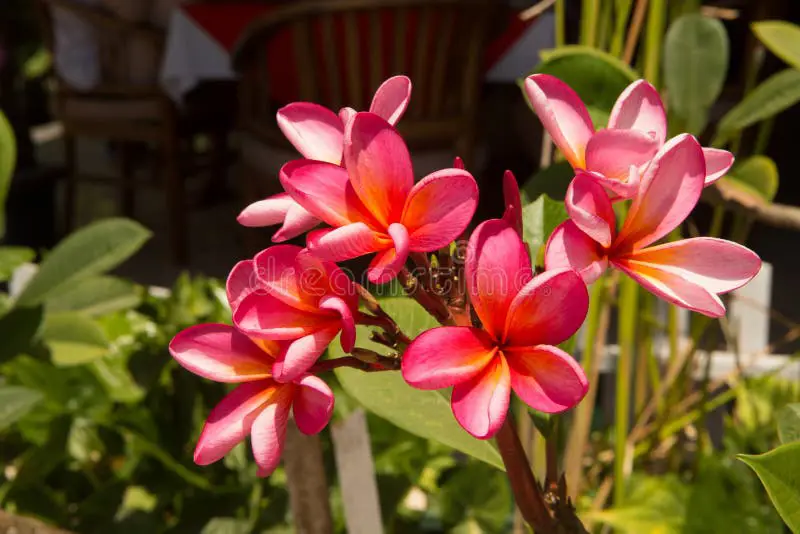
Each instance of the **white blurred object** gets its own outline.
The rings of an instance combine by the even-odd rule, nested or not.
[[[52,8],[55,53],[54,62],[56,71],[65,82],[75,89],[82,90],[89,90],[99,83],[101,75],[99,45],[93,30],[91,26],[69,11],[58,8]],[[76,3],[93,6],[100,4],[102,0],[71,0]]]

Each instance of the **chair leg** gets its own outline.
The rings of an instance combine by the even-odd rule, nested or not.
[[[77,198],[77,183],[78,179],[77,166],[77,156],[76,137],[66,132],[63,137],[64,147],[64,160],[67,173],[65,186],[64,205],[64,229],[65,233],[69,233],[75,226],[75,206]]]
[[[120,191],[121,195],[120,199],[121,203],[122,212],[125,217],[131,218],[135,218],[135,197],[136,193],[135,182],[135,170],[133,158],[133,147],[128,143],[123,142],[120,146],[120,152],[121,174],[122,182]]]
[[[169,229],[174,262],[180,266],[186,266],[188,262],[187,221],[188,216],[184,181],[180,168],[180,146],[178,136],[168,136],[163,144],[164,156],[164,168],[166,184],[166,199],[169,222]]]

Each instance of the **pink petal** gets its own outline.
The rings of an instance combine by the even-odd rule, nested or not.
[[[597,183],[605,188],[609,193],[610,200],[613,202],[632,198],[637,194],[640,184],[640,170],[635,166],[631,166],[627,176],[624,181],[614,178],[607,177],[601,173],[588,171],[584,173],[589,176]]]
[[[253,203],[246,207],[237,217],[237,221],[242,225],[248,227],[264,227],[283,223],[285,217],[291,205],[295,203],[287,193],[281,193]]]
[[[194,374],[219,382],[235,383],[258,380],[270,377],[274,354],[270,355],[257,346],[247,337],[231,326],[220,324],[199,324],[181,331],[170,341],[169,348],[171,354],[179,364]]]
[[[585,149],[594,131],[593,125],[589,114],[579,96],[566,84],[557,78],[544,74],[537,74],[528,77],[525,81],[525,91],[531,104],[539,117],[544,127],[574,169],[585,168],[584,155]]]
[[[297,265],[301,272],[300,277],[300,283],[307,293],[319,297],[326,295],[337,296],[346,302],[351,309],[358,309],[359,295],[353,282],[346,272],[338,267],[335,263],[321,260],[313,255],[305,248],[296,258]]]
[[[611,263],[630,276],[646,289],[657,296],[675,305],[713,317],[722,317],[725,313],[725,307],[717,295],[699,285],[683,279],[681,276],[652,265],[639,263],[623,258],[615,259]]]
[[[734,158],[733,154],[725,150],[704,147],[702,148],[706,166],[706,175],[704,185],[707,186],[713,183],[725,175],[734,163]]]
[[[493,219],[480,224],[473,233],[468,243],[466,262],[466,280],[471,302],[486,331],[496,339],[500,339],[504,331],[507,311],[511,302],[518,292],[532,277],[531,265],[528,251],[517,232],[503,220]]]
[[[226,283],[226,293],[231,311],[235,312],[241,300],[254,291],[258,290],[260,287],[255,271],[253,260],[244,260],[237,263],[233,268],[229,274]]]
[[[284,345],[282,351],[278,355],[272,369],[275,380],[284,383],[293,381],[308,371],[320,357],[339,331],[339,325],[337,324],[302,337]]]
[[[340,108],[339,114],[340,120],[341,118],[342,123],[346,128],[348,124],[355,116],[357,112],[352,108],[348,107]]]
[[[455,385],[452,393],[451,404],[453,412],[457,420],[466,431],[478,439],[487,439],[493,437],[505,421],[508,410],[510,398],[510,377],[508,364],[502,355],[496,355],[489,364],[485,366],[481,373],[466,381]]]
[[[322,231],[311,236],[307,243],[309,252],[320,259],[336,262],[354,258],[390,247],[393,243],[384,235],[378,233],[362,222],[357,222],[340,227],[330,231]]]
[[[438,327],[421,333],[408,347],[402,357],[402,372],[404,380],[415,388],[427,390],[450,387],[475,377],[491,362],[497,351],[494,343],[482,329],[469,327]]]
[[[388,228],[389,235],[392,240],[393,246],[378,253],[370,263],[367,270],[367,276],[369,281],[376,284],[382,284],[390,281],[396,277],[398,273],[404,266],[409,253],[409,239],[408,232],[403,224],[393,223]]]
[[[573,221],[569,220],[556,227],[547,242],[544,261],[546,270],[557,269],[573,269],[579,273],[586,284],[590,284],[597,280],[605,271],[608,265],[608,259],[606,253],[601,246],[578,228]]]
[[[503,189],[505,209],[503,219],[522,236],[523,229],[521,200],[519,188],[517,181],[512,171],[506,170],[503,177]]]
[[[252,423],[251,432],[251,445],[258,468],[257,475],[261,477],[269,476],[277,468],[283,451],[286,429],[291,403],[291,388],[283,387]]]
[[[588,311],[589,297],[587,288],[577,271],[564,269],[565,270],[549,270],[534,277],[519,293],[513,300],[509,309],[504,344],[513,346],[552,345],[561,343],[574,334],[585,320]]]
[[[349,180],[347,170],[336,165],[308,160],[295,160],[287,163],[281,168],[280,179],[284,188],[296,202],[314,216],[334,227],[342,226],[355,222],[364,222],[375,226],[375,221],[353,190]]]
[[[294,383],[301,387],[296,387],[293,403],[293,410],[295,421],[300,431],[308,435],[318,434],[330,421],[334,406],[334,394],[328,385],[321,379],[312,375],[306,375]]]
[[[677,241],[643,249],[625,256],[624,261],[632,265],[646,264],[647,266],[672,273],[689,282],[700,286],[713,293],[720,294],[729,292],[745,285],[758,273],[761,267],[761,260],[753,251],[739,244],[721,239],[706,237],[699,237]]]
[[[442,248],[460,236],[471,220],[477,206],[478,198],[478,187],[473,177],[467,171],[456,169],[446,169],[430,174],[415,185],[409,194],[402,216],[402,222],[408,229],[410,236],[410,247],[412,251],[429,252]]]
[[[464,170],[465,166],[463,161],[461,157],[455,156],[453,164],[453,168]]]
[[[628,86],[618,98],[611,113],[608,125],[609,129],[622,129],[637,130],[651,135],[660,147],[665,142],[667,134],[667,119],[663,104],[658,91],[649,83],[645,80],[638,80]]]
[[[645,172],[638,193],[633,202],[615,245],[623,250],[633,250],[644,247],[663,237],[685,220],[697,203],[703,188],[705,176],[705,165],[702,150],[696,139],[688,134],[683,134],[668,141],[655,157]]]
[[[290,306],[272,294],[258,294],[254,293],[244,298],[233,316],[233,321],[237,328],[249,336],[257,338],[273,340],[294,340],[332,326],[338,326],[339,319],[335,314],[328,312],[315,313]]]
[[[272,380],[264,380],[245,383],[237,387],[223,398],[210,413],[205,423],[194,452],[194,462],[199,465],[208,465],[221,459],[237,444],[243,440],[250,432],[253,422],[276,391],[276,383]]]
[[[278,125],[285,136],[300,153],[307,159],[321,161],[339,165],[342,160],[343,141],[344,131],[342,122],[336,114],[324,107],[316,104],[305,102],[296,102],[288,105],[280,109],[277,114]]]
[[[258,285],[258,294],[270,294],[290,306],[313,313],[317,311],[317,303],[320,295],[307,292],[308,287],[301,282],[301,276],[303,272],[297,262],[297,258],[303,249],[293,245],[278,245],[267,248],[254,257],[254,267]],[[324,270],[320,275],[325,276]]]
[[[381,117],[394,126],[398,122],[404,113],[410,101],[412,85],[410,79],[405,76],[399,75],[387,79],[377,90],[373,98],[369,111]]]
[[[596,132],[589,141],[586,148],[586,169],[603,175],[621,182],[628,181],[631,166],[640,167],[648,163],[656,154],[660,146],[654,138],[646,133],[635,130],[622,130],[607,129]]]
[[[413,185],[414,179],[410,155],[404,141],[393,127],[378,115],[361,112],[349,123],[345,135],[344,160],[349,173],[350,181],[359,198],[384,228],[394,222],[399,222],[407,196]]]
[[[272,237],[272,242],[279,243],[294,238],[312,229],[320,224],[320,220],[313,215],[300,205],[293,201],[289,208],[283,225]]]
[[[341,338],[340,340],[342,348],[345,352],[350,352],[354,347],[356,336],[355,322],[353,312],[357,309],[357,305],[351,309],[351,305],[338,296],[327,295],[321,298],[319,304],[320,309],[332,311],[338,314],[341,319]]]
[[[565,205],[570,218],[577,227],[594,240],[604,247],[610,247],[616,231],[616,219],[611,202],[603,187],[596,182],[593,177],[585,173],[579,172],[570,184],[565,197]]]
[[[511,387],[521,400],[534,409],[547,413],[558,413],[576,406],[588,392],[589,384],[581,366],[567,353],[556,347],[544,345],[515,349],[505,351],[511,375]]]

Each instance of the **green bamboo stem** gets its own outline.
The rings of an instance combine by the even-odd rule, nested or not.
[[[622,8],[619,12],[615,13],[615,24],[610,46],[610,53],[617,57],[622,57],[625,38],[627,34],[628,24],[633,4],[633,0],[629,0]]]
[[[648,387],[652,386],[654,391],[660,379],[654,380],[652,365],[654,359],[653,350],[653,335],[652,320],[656,302],[654,297],[651,293],[642,292],[639,298],[642,320],[636,333],[637,345],[635,369],[634,412],[638,414],[644,409],[648,396]],[[656,365],[656,377],[658,374],[658,370]],[[661,412],[660,406],[656,411]]]
[[[666,0],[650,0],[648,15],[645,32],[644,63],[644,76],[651,84],[657,88],[661,85],[659,77],[661,62],[662,45],[666,24]]]
[[[614,506],[621,506],[625,497],[626,459],[626,449],[629,426],[631,399],[630,391],[633,357],[638,309],[637,305],[638,289],[637,283],[632,279],[625,277],[620,284],[620,292],[618,314],[618,336],[619,354],[617,364],[615,419],[614,496]]]
[[[767,149],[773,129],[775,117],[773,116],[761,122],[759,125],[753,150],[753,155],[763,154]]]
[[[600,8],[596,48],[603,50],[607,50],[610,42],[613,22],[612,21],[613,14],[612,9],[612,2],[608,1],[601,4]]]
[[[724,205],[720,204],[720,205],[715,206],[712,219],[709,230],[709,237],[719,237],[721,234],[723,226],[725,213],[725,209]]]
[[[566,27],[565,0],[556,0],[554,8],[555,14],[555,44],[557,48],[564,46],[566,43]]]
[[[583,0],[582,4],[581,19],[582,24],[581,33],[581,44],[593,47],[596,45],[596,40],[599,11],[599,0]]]

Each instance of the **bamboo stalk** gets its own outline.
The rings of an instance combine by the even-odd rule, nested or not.
[[[615,415],[615,447],[614,470],[614,505],[619,506],[623,503],[625,495],[625,488],[627,444],[630,414],[630,396],[631,376],[638,309],[637,306],[638,286],[634,280],[626,277],[621,281],[618,314],[618,336],[619,354],[617,368]]]

